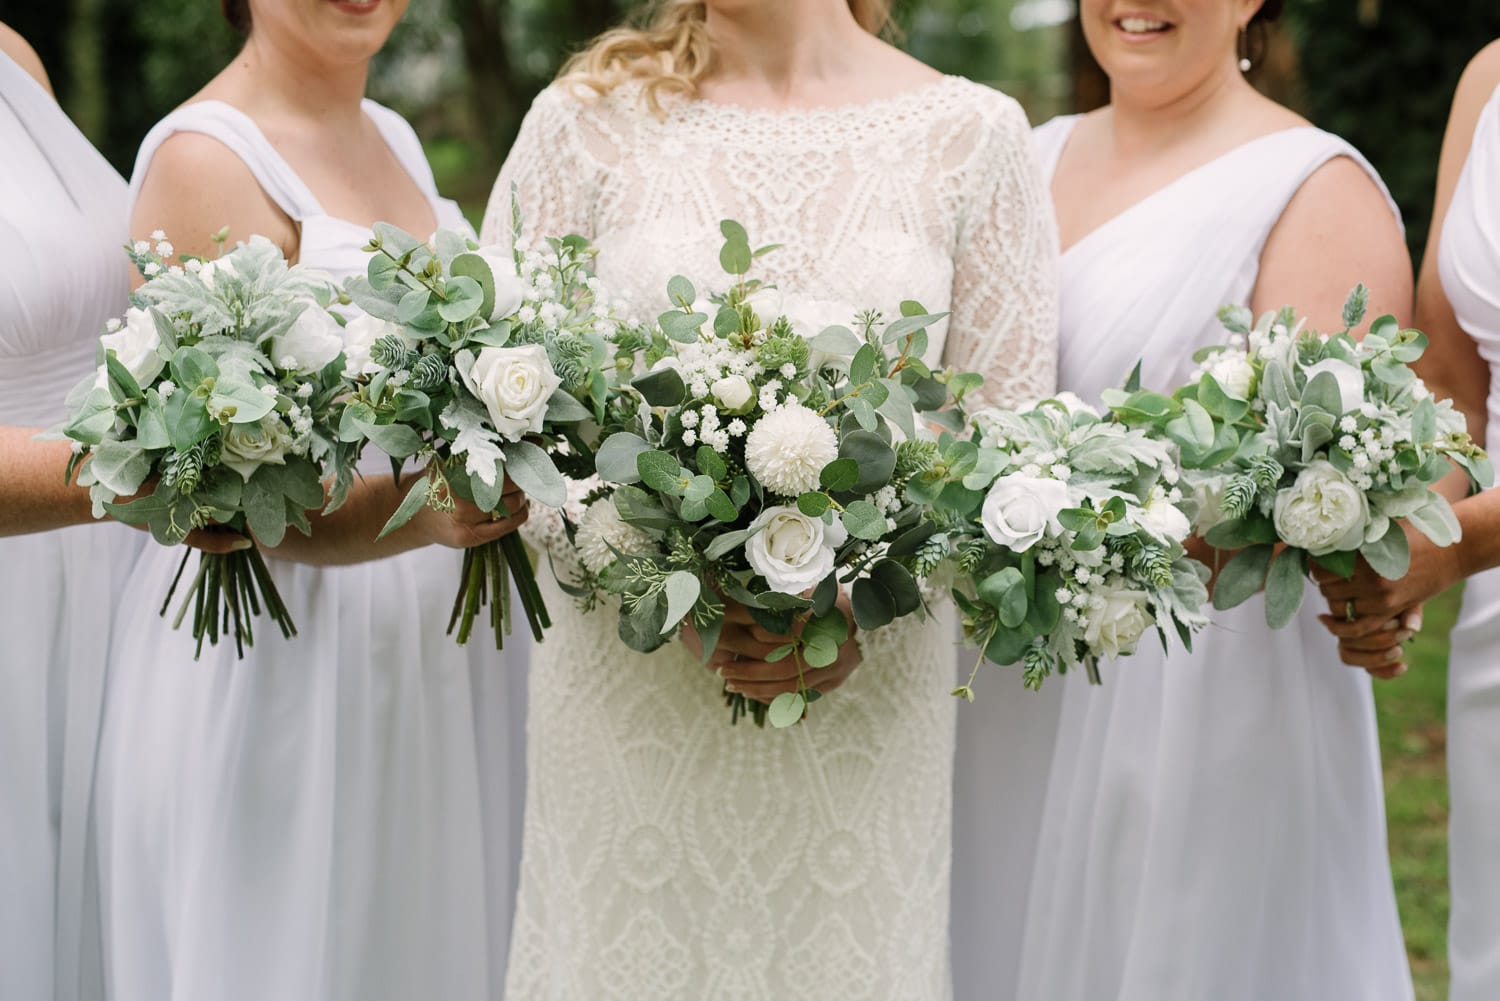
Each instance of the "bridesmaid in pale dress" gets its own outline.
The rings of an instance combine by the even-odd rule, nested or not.
[[[1287,630],[1269,631],[1260,598],[1216,617],[1190,653],[1148,645],[1107,671],[1102,689],[1066,678],[1020,965],[1021,1001],[1410,1001],[1412,991],[1389,873],[1378,748],[1369,677],[1342,665],[1310,606]],[[1059,386],[1096,403],[1104,389],[1121,384],[1139,359],[1144,383],[1169,389],[1194,371],[1193,352],[1227,338],[1214,315],[1223,302],[1265,311],[1294,303],[1315,327],[1338,329],[1342,302],[1357,281],[1372,287],[1374,309],[1409,319],[1412,281],[1398,214],[1373,169],[1350,146],[1255,92],[1241,75],[1243,37],[1281,5],[1253,0],[1083,0],[1079,12],[1086,39],[1111,81],[1111,104],[1095,113],[1056,120],[1037,131],[1043,168],[1050,173],[1063,248]],[[1388,647],[1409,634],[1388,632]]]
[[[451,517],[427,512],[380,544],[372,541],[401,496],[383,456],[372,454],[348,506],[272,553],[271,570],[300,630],[290,642],[266,628],[240,661],[229,643],[194,658],[191,641],[155,614],[179,558],[170,549],[150,547],[125,588],[102,740],[98,814],[108,985],[115,1001],[315,999],[322,1001],[477,1001],[498,995],[508,937],[521,803],[523,675],[481,642],[461,649],[443,630],[461,562],[453,548],[497,538],[523,519],[491,520],[467,504]],[[234,239],[265,235],[294,260],[342,279],[365,270],[371,225],[383,219],[419,235],[467,226],[454,203],[439,196],[418,139],[398,114],[362,98],[370,62],[404,12],[405,0],[226,0],[225,11],[249,33],[243,51],[202,92],[158,123],[143,143],[131,183],[133,236],[164,229],[180,251],[213,256],[209,234],[227,224]]]
[[[1333,611],[1324,621],[1341,640],[1341,651],[1348,663],[1365,664],[1392,614],[1430,600],[1466,578],[1461,615],[1452,634],[1449,665],[1447,754],[1451,805],[1449,840],[1451,1001],[1491,1001],[1500,996],[1500,751],[1500,494],[1492,490],[1465,500],[1465,478],[1456,475],[1447,482],[1464,535],[1458,545],[1438,549],[1419,532],[1407,531],[1412,550],[1411,572],[1400,581],[1386,581],[1362,565],[1352,581],[1327,580],[1322,589]],[[1493,42],[1475,58],[1459,83],[1441,157],[1436,208],[1417,293],[1417,326],[1431,337],[1431,346],[1418,368],[1436,394],[1451,397],[1468,419],[1470,433],[1493,450],[1500,439],[1500,157],[1500,42]],[[1343,613],[1352,601],[1358,620],[1349,624]]]
[[[35,441],[34,434],[64,419],[67,392],[94,369],[94,353],[107,319],[124,309],[129,267],[120,247],[125,239],[125,184],[56,105],[40,61],[18,34],[0,23],[0,249],[0,694],[0,998],[62,1000],[94,995],[96,905],[87,858],[88,821],[114,591],[146,538],[117,524],[94,526],[87,492],[65,480],[69,449],[65,442]]]

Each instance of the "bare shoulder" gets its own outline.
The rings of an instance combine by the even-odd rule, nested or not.
[[[52,90],[45,68],[34,50],[19,33],[0,21],[0,51],[16,62],[50,94]]]
[[[266,236],[292,256],[297,243],[295,226],[263,190],[251,170],[234,151],[213,137],[184,130],[165,139],[152,156],[136,200],[130,227],[132,236],[139,238],[155,230],[164,230],[179,249],[188,254],[211,254],[214,249],[210,235],[229,226],[231,243],[256,234]]]
[[[1401,226],[1378,182],[1363,165],[1348,156],[1334,156],[1313,172],[1290,200],[1263,250],[1257,294],[1258,305],[1270,309],[1291,303],[1306,312],[1316,327],[1336,329],[1342,299],[1355,284],[1364,283],[1372,290],[1372,306],[1376,311],[1393,313],[1405,323],[1411,317],[1413,273]]]
[[[1455,153],[1461,152],[1465,158],[1482,111],[1500,87],[1500,40],[1496,40],[1485,47],[1471,60],[1461,77],[1456,90],[1447,130],[1447,140]]]

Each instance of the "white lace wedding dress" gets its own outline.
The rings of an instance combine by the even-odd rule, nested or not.
[[[944,999],[950,994],[947,940],[954,701],[953,621],[946,609],[925,623],[908,622],[862,637],[866,660],[844,687],[816,704],[808,722],[788,732],[730,725],[717,680],[676,644],[645,657],[624,647],[608,614],[585,617],[552,585],[547,593],[558,622],[533,656],[528,731],[529,768],[521,885],[507,981],[508,1001],[632,999]],[[719,220],[741,221],[756,244],[782,243],[757,266],[786,292],[894,309],[903,297],[951,313],[944,360],[987,373],[990,398],[1008,402],[1052,392],[1055,366],[1055,239],[1047,195],[1033,163],[1025,117],[1009,97],[957,78],[946,78],[900,96],[858,106],[782,113],[744,110],[706,102],[677,102],[661,120],[648,113],[635,86],[583,100],[556,86],[537,98],[497,184],[484,227],[487,243],[507,239],[512,182],[519,190],[528,236],[579,232],[596,240],[601,278],[647,317],[662,309],[667,279],[680,271],[706,287],[721,286]]]

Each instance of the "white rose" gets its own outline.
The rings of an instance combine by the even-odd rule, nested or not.
[[[1301,471],[1293,485],[1278,492],[1274,505],[1274,522],[1279,538],[1289,545],[1305,549],[1314,556],[1357,549],[1363,542],[1370,517],[1366,495],[1327,460],[1316,460]]]
[[[1192,500],[1196,510],[1194,525],[1197,532],[1203,534],[1226,520],[1223,505],[1223,494],[1230,477],[1223,475],[1208,475],[1191,483]]]
[[[344,345],[344,332],[333,316],[315,302],[309,301],[288,330],[271,340],[270,355],[272,363],[280,368],[286,358],[294,359],[297,372],[319,372],[342,352]]]
[[[822,468],[838,458],[838,442],[834,431],[820,415],[801,404],[789,403],[762,417],[746,437],[745,457],[747,468],[763,486],[777,494],[794,496],[819,487]]]
[[[1141,590],[1118,589],[1100,595],[1089,603],[1084,638],[1090,649],[1111,658],[1132,654],[1138,641],[1153,621],[1147,612],[1148,595]]]
[[[1328,358],[1306,368],[1305,373],[1309,383],[1318,375],[1327,372],[1334,376],[1338,386],[1340,398],[1340,412],[1337,416],[1348,413],[1358,411],[1364,402],[1365,390],[1365,381],[1361,367],[1337,358]]]
[[[516,347],[482,348],[470,365],[459,365],[460,375],[469,389],[486,407],[496,431],[507,440],[518,440],[526,434],[541,432],[550,397],[561,385],[543,346],[534,344]]]
[[[1246,400],[1250,398],[1255,373],[1247,355],[1237,351],[1222,351],[1211,358],[1205,366],[1205,371],[1210,374],[1224,391],[1237,399]]]
[[[637,527],[622,520],[613,497],[600,500],[586,508],[580,520],[575,537],[576,546],[581,562],[592,573],[599,574],[617,560],[616,552],[631,554],[651,552],[655,547],[650,536]]]
[[[494,303],[489,319],[492,323],[513,314],[522,307],[527,289],[527,283],[518,276],[513,255],[507,249],[496,246],[480,247],[477,253],[489,267],[492,273],[494,289]]]
[[[744,303],[752,308],[761,323],[762,327],[767,327],[782,314],[783,295],[779,289],[769,286],[762,286],[753,293],[745,298]]]
[[[1049,529],[1061,531],[1057,519],[1059,512],[1070,506],[1067,485],[1060,481],[1013,473],[1000,478],[991,487],[982,508],[981,520],[987,534],[995,542],[1017,552],[1025,552],[1043,537]]]
[[[222,436],[221,463],[239,473],[247,482],[256,469],[265,464],[285,465],[285,456],[294,441],[282,421],[273,413],[252,424],[229,424]]]
[[[1140,510],[1136,520],[1140,526],[1161,540],[1179,543],[1183,542],[1192,532],[1192,526],[1185,514],[1165,497],[1159,494],[1151,498],[1145,507]]]
[[[1061,403],[1070,415],[1085,413],[1097,418],[1101,416],[1098,410],[1073,393],[1066,391],[1056,393],[1051,397],[1035,400],[1020,408],[1020,413],[1035,410],[1043,403],[1049,400]]]
[[[104,348],[114,351],[117,359],[130,373],[139,385],[146,386],[161,372],[166,362],[161,353],[161,343],[154,319],[147,310],[133,307],[127,311],[124,323],[116,330],[101,336],[100,340]],[[101,365],[96,385],[102,388],[107,387],[107,370]]]
[[[352,378],[357,376],[374,374],[380,368],[371,360],[371,349],[378,340],[390,334],[398,335],[409,345],[413,343],[402,326],[388,321],[378,319],[367,314],[361,314],[353,319],[343,328],[345,363],[345,375]]]
[[[733,413],[744,412],[755,396],[753,388],[747,379],[739,375],[731,375],[713,382],[711,389],[713,395],[719,402],[724,411]]]
[[[799,595],[818,584],[833,570],[836,547],[846,541],[847,533],[840,523],[825,524],[822,520],[806,516],[794,507],[778,506],[765,509],[752,523],[751,529],[761,529],[745,543],[746,554],[751,567],[765,578],[772,589],[786,594]]]
[[[842,326],[852,329],[857,311],[852,305],[839,301],[815,299],[795,294],[788,294],[783,301],[783,310],[793,330],[802,337],[810,340],[829,327]]]

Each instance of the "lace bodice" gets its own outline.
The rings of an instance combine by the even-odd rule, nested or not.
[[[783,245],[757,262],[757,273],[788,293],[878,307],[895,316],[901,299],[916,299],[931,311],[952,310],[951,323],[934,331],[930,349],[947,363],[986,374],[983,395],[991,402],[1019,401],[1051,393],[1055,376],[1055,225],[1031,151],[1027,122],[1017,103],[996,91],[953,76],[904,94],[862,105],[784,112],[753,110],[701,101],[677,101],[661,119],[645,110],[638,85],[626,85],[601,98],[555,83],[533,105],[492,195],[482,230],[486,243],[507,239],[513,183],[520,194],[526,237],[577,232],[592,238],[600,251],[599,274],[611,291],[650,317],[664,307],[666,281],[679,272],[706,288],[723,288],[726,279],[717,262],[720,220],[732,217],[746,227],[754,243]]]

